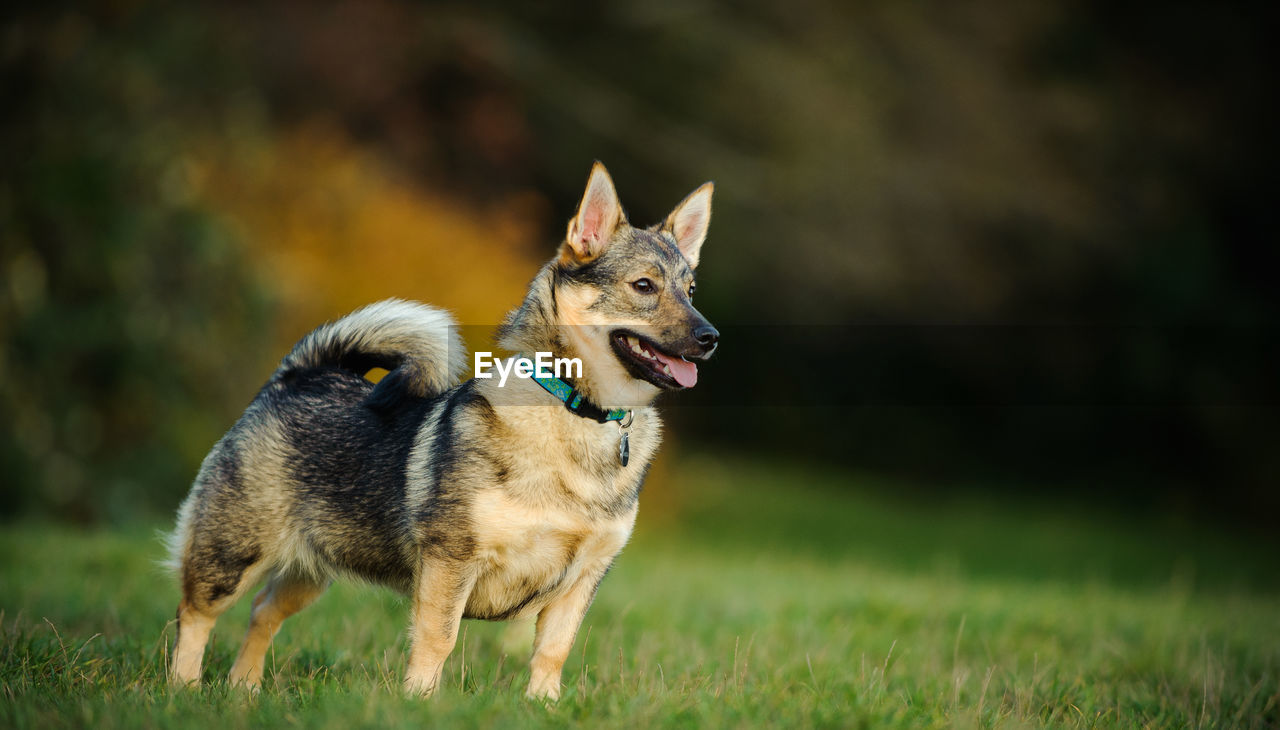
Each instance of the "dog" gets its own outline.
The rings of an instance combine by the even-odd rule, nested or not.
[[[712,356],[720,334],[693,305],[694,273],[710,220],[713,185],[707,182],[686,197],[662,223],[643,229],[629,225],[608,172],[598,161],[557,253],[535,276],[522,303],[500,325],[497,342],[512,353],[546,352],[581,362],[581,374],[572,380],[462,378],[468,355],[448,312],[400,299],[374,303],[311,332],[299,341],[239,419],[208,453],[181,508],[168,550],[182,587],[169,679],[178,687],[200,683],[205,646],[218,617],[261,581],[246,635],[228,681],[256,690],[262,678],[265,653],[283,621],[318,598],[334,578],[346,576],[388,586],[412,598],[411,649],[403,686],[414,695],[434,692],[463,619],[507,620],[537,616],[527,696],[552,702],[559,698],[562,667],[599,584],[632,533],[642,481],[660,442],[661,423],[652,403],[659,391],[689,388],[697,381],[697,364]],[[389,371],[376,385],[363,377],[376,366]]]

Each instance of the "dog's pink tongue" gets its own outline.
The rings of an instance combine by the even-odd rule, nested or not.
[[[655,352],[656,357],[668,367],[674,379],[682,386],[688,388],[692,387],[696,384],[698,375],[696,364],[692,363],[680,358],[672,358],[661,353]]]

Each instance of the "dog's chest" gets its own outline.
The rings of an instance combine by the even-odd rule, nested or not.
[[[593,575],[609,565],[628,539],[634,522],[635,511],[607,519],[591,519],[563,508],[530,506],[496,490],[479,496],[473,515],[477,550],[475,568],[479,576],[466,607],[466,617],[503,620],[532,615],[573,586],[584,574]]]

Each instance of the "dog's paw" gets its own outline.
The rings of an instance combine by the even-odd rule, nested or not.
[[[260,667],[255,671],[249,669],[247,670],[236,664],[228,675],[228,683],[234,690],[245,691],[252,695],[256,695],[260,692],[261,675],[262,671]]]
[[[537,700],[547,703],[553,703],[559,700],[560,694],[560,683],[558,678],[535,678],[531,680],[526,693],[526,698],[533,700]]]
[[[168,680],[168,684],[171,690],[179,691],[190,690],[196,690],[200,688],[202,683],[200,677],[192,678],[186,678],[175,675],[171,675]]]
[[[229,683],[232,690],[243,692],[250,696],[256,696],[260,694],[261,688],[259,682],[239,681],[233,680]]]
[[[438,682],[432,677],[418,677],[410,676],[405,679],[404,686],[404,690],[407,695],[423,698],[430,697],[436,690]]]

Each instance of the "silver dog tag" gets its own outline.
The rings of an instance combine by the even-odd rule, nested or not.
[[[618,453],[620,465],[626,467],[629,461],[629,430],[634,420],[634,411],[628,411],[626,415],[618,424],[621,432]]]

